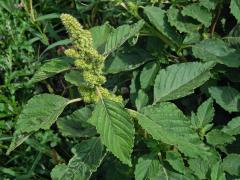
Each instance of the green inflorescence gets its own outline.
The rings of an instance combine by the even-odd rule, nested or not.
[[[66,28],[73,43],[73,47],[69,49],[65,50],[66,57],[67,56],[75,59],[74,63],[76,67],[80,69],[83,80],[82,84],[78,87],[84,101],[88,103],[97,102],[101,96],[115,101],[122,102],[122,96],[116,96],[112,93],[110,93],[106,88],[101,87],[106,81],[105,77],[102,70],[104,66],[105,57],[103,55],[99,54],[97,50],[93,46],[93,42],[92,37],[90,31],[84,29],[79,22],[75,18],[70,15],[66,14],[62,14],[60,17],[65,27]]]

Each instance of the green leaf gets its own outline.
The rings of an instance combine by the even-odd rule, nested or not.
[[[169,66],[165,69],[161,70],[156,78],[154,88],[154,101],[156,102],[163,101],[167,101],[177,99],[193,93],[195,89],[203,84],[211,77],[210,70],[214,65],[215,64],[213,62],[203,63],[194,62],[190,62],[188,63],[184,63],[176,64]]]
[[[240,175],[240,154],[229,154],[228,156],[223,159],[223,167],[224,171],[225,171],[232,175],[235,175],[239,177]]]
[[[37,21],[44,21],[54,19],[59,18],[60,15],[57,13],[53,13],[49,14],[43,15],[37,17],[36,20]]]
[[[225,174],[222,168],[222,166],[221,162],[217,162],[217,163],[213,165],[211,172],[211,180],[226,180]]]
[[[240,21],[240,1],[238,0],[231,0],[231,2],[230,6],[231,12],[235,17],[238,21],[239,23]]]
[[[239,67],[240,65],[240,51],[228,47],[225,42],[219,39],[206,39],[208,40],[204,40],[197,44],[192,47],[193,53],[194,56],[201,59],[205,61],[214,61],[225,65],[231,67]]]
[[[62,46],[65,45],[65,46],[69,45],[72,41],[69,39],[63,39],[65,40],[60,40],[56,42],[55,42],[50,45],[42,52],[40,56],[41,56],[48,51],[58,46]]]
[[[195,158],[197,159],[192,159],[188,160],[189,166],[190,169],[194,171],[194,175],[195,173],[199,178],[200,179],[206,179],[206,175],[209,169],[209,167],[208,163],[201,158]]]
[[[166,161],[168,161],[168,162],[173,168],[174,169],[179,172],[185,174],[185,166],[182,158],[180,153],[177,151],[167,151],[166,154]]]
[[[231,113],[232,112],[236,112],[240,110],[240,93],[235,89],[231,87],[225,86],[221,87],[211,87],[209,88],[209,92],[211,95],[222,108]]]
[[[200,0],[199,4],[200,2],[200,6],[201,5],[208,9],[209,10],[215,9],[215,8],[217,4],[218,0]]]
[[[213,130],[208,133],[207,132],[206,138],[208,143],[214,146],[221,145],[229,144],[233,142],[235,139],[234,137],[225,133],[220,130],[216,129]]]
[[[63,136],[76,137],[90,137],[96,135],[96,131],[95,128],[88,123],[87,124],[87,120],[91,117],[92,113],[92,111],[87,107],[85,107],[75,111],[70,115],[61,118],[57,121],[57,125],[59,129]]]
[[[67,166],[66,164],[60,164],[56,165],[52,170],[51,173],[51,179],[54,180],[60,180],[63,175],[64,175],[64,171],[66,170]]]
[[[143,180],[152,178],[158,175],[159,172],[161,167],[160,163],[158,159],[150,156],[144,156],[139,158],[135,168],[134,175],[135,173],[135,179],[138,180]]]
[[[200,140],[197,134],[189,127],[191,127],[189,119],[172,103],[161,103],[156,105],[147,107],[142,109],[142,113],[137,113],[137,118],[139,123],[154,139],[159,140],[167,144],[173,145],[185,154],[191,157],[201,156],[205,156],[209,154],[206,147]]]
[[[136,98],[135,102],[137,109],[138,110],[139,110],[148,104],[149,100],[149,99],[148,95],[143,91],[145,90],[140,89],[138,92],[137,98]]]
[[[121,103],[119,103],[106,99],[101,99],[97,104],[93,112],[93,114],[89,121],[92,125],[96,126],[97,131],[100,135],[101,139],[103,143],[108,149],[110,151],[125,164],[131,166],[131,156],[134,140],[134,127],[133,122]]]
[[[210,97],[209,99],[202,103],[198,108],[197,113],[197,117],[194,119],[196,120],[195,123],[194,123],[197,128],[203,128],[207,125],[213,121],[214,113],[215,111],[213,105],[213,101]]]
[[[182,33],[182,32],[191,33],[196,32],[200,29],[200,25],[198,24],[193,24],[195,23],[191,22],[191,19],[187,17],[183,17],[180,12],[176,7],[172,6],[168,9],[167,13],[168,17],[168,20],[171,25],[172,26],[176,27],[178,31]]]
[[[99,138],[94,138],[92,139],[83,141],[79,144],[74,147],[72,151],[73,151],[74,155],[70,160],[67,166],[64,171],[60,174],[61,176],[57,179],[62,180],[86,180],[90,178],[93,172],[95,172],[100,165],[104,157],[105,157],[104,148]],[[55,171],[56,173],[56,168]]]
[[[159,69],[159,68],[158,64],[154,62],[151,62],[145,65],[144,66],[142,72],[141,70],[140,79],[141,88],[143,89],[147,89],[154,84],[154,81],[156,77],[157,73]]]
[[[78,86],[82,85],[83,82],[84,84],[83,76],[82,78],[82,73],[78,71],[74,70],[73,70],[69,72],[64,75],[65,80],[72,84],[76,86]]]
[[[62,58],[57,58],[49,60],[48,62],[41,66],[39,70],[35,73],[31,80],[31,82],[35,83],[46,79],[55,75],[62,72],[69,70],[71,68],[69,59],[64,57]]]
[[[227,125],[223,127],[222,131],[227,134],[232,135],[236,135],[240,134],[240,130],[239,132],[240,126],[240,117],[237,117],[233,118],[230,122],[229,121]]]
[[[95,47],[100,53],[104,53],[106,43],[109,36],[110,36],[114,29],[111,25],[110,26],[108,22],[103,25],[99,26],[94,26],[94,27],[90,29],[91,34],[92,34],[94,48]]]
[[[166,11],[158,7],[150,6],[146,6],[148,7],[144,7],[144,12],[148,17],[149,20],[157,29],[163,36],[172,42],[176,45],[180,43],[180,41],[181,41],[179,36],[176,32],[174,28],[170,25],[167,19],[167,16]]]
[[[49,129],[53,123],[57,120],[58,116],[62,113],[64,109],[68,104],[69,100],[60,96],[48,94],[43,94],[35,96],[29,100],[27,104],[24,108],[19,117],[18,122],[17,120],[16,130],[21,132],[22,133],[26,132],[27,133],[37,131],[40,129]]]
[[[107,55],[111,53],[117,49],[122,45],[130,38],[134,36],[139,33],[139,32],[144,25],[144,21],[142,20],[141,20],[136,23],[132,25],[123,25],[112,31],[110,35],[109,35],[105,46],[105,50],[104,54]]]
[[[182,11],[182,14],[185,16],[189,16],[197,20],[203,24],[204,26],[209,27],[211,24],[212,16],[210,12],[206,8],[202,6],[198,3],[194,3],[184,7]]]
[[[145,50],[141,49],[135,49],[135,50],[128,52],[124,53],[118,52],[112,56],[108,57],[106,60],[105,65],[104,72],[107,73],[113,74],[125,71],[129,71],[137,68],[142,65],[146,62],[152,59],[151,58],[151,57]]]

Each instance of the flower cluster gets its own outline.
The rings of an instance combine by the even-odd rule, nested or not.
[[[79,87],[79,90],[85,102],[97,102],[99,99],[99,92],[104,97],[120,102],[122,102],[122,97],[118,97],[111,93],[106,89],[102,87],[106,80],[105,76],[103,74],[102,70],[104,66],[105,57],[103,55],[99,54],[97,50],[93,46],[93,42],[92,37],[90,31],[84,29],[79,22],[75,18],[70,15],[66,14],[62,14],[60,17],[64,25],[68,32],[73,44],[72,48],[65,50],[66,57],[67,56],[75,59],[74,63],[76,67],[81,70],[81,74],[83,81]],[[96,91],[98,88],[98,93]]]

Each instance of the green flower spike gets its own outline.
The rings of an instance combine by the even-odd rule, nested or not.
[[[85,102],[89,103],[93,102],[97,102],[101,96],[118,102],[122,102],[123,100],[121,96],[116,96],[108,91],[107,89],[102,87],[106,80],[102,70],[104,66],[105,58],[103,55],[99,54],[97,50],[93,46],[93,42],[92,37],[90,31],[84,29],[79,22],[75,18],[70,15],[66,14],[62,14],[60,17],[64,25],[68,32],[73,44],[73,48],[65,50],[66,57],[67,56],[75,59],[74,63],[77,68],[81,71],[81,75],[83,78],[83,82],[78,88]]]

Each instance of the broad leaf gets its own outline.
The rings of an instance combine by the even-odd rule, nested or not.
[[[139,32],[144,25],[144,21],[141,20],[136,23],[132,25],[123,25],[112,31],[110,35],[109,35],[105,46],[105,50],[104,54],[107,55],[114,51],[127,41],[130,38],[134,36],[139,33]]]
[[[149,106],[142,109],[142,114],[138,113],[137,116],[138,121],[142,128],[146,130],[154,139],[159,140],[167,144],[173,145],[185,154],[192,157],[201,156],[205,156],[209,154],[205,146],[200,140],[197,134],[190,127],[190,121],[174,104],[170,103],[161,103],[154,106]]]
[[[234,118],[229,122],[228,123],[222,130],[224,133],[231,135],[236,135],[240,134],[240,117],[236,117]]]
[[[95,135],[96,133],[96,132],[95,128],[88,123],[87,124],[87,120],[91,117],[92,113],[92,111],[87,107],[85,107],[78,110],[77,110],[70,115],[60,118],[59,119],[57,122],[57,127],[58,125],[59,130],[64,136],[77,137],[90,137]]]
[[[183,8],[182,13],[185,16],[189,16],[197,20],[203,24],[205,25],[203,26],[209,27],[211,24],[212,16],[210,12],[204,7],[197,3],[196,3],[189,5]]]
[[[138,110],[139,110],[148,104],[149,99],[148,95],[143,91],[145,90],[140,89],[138,92],[138,94],[136,98],[135,102],[137,109]]]
[[[152,178],[158,175],[159,171],[160,171],[161,165],[158,159],[150,156],[144,156],[139,158],[135,168],[135,172],[134,172],[136,180],[143,180]]]
[[[226,180],[225,174],[223,170],[221,162],[219,162],[215,163],[212,167],[211,174],[211,180]]]
[[[97,104],[93,112],[92,118],[88,121],[93,125],[96,126],[97,131],[100,135],[101,139],[103,143],[107,148],[110,151],[125,164],[132,166],[131,165],[131,156],[134,140],[134,126],[130,116],[124,108],[122,104],[106,99],[101,99]]]
[[[228,156],[223,159],[223,167],[224,171],[225,171],[232,175],[235,175],[239,177],[240,175],[240,154],[229,154]]]
[[[160,71],[155,81],[154,90],[154,100],[155,102],[172,100],[180,98],[190,94],[194,92],[193,90],[200,86],[204,83],[210,78],[211,74],[210,75],[210,70],[214,65],[214,63],[210,62],[206,63],[191,62],[187,63],[176,64],[169,66],[165,69],[161,70]]]
[[[208,9],[209,10],[211,10],[215,8],[217,4],[218,0],[200,0],[199,4],[200,2],[200,6],[201,5]]]
[[[29,100],[27,104],[24,108],[19,117],[18,122],[17,120],[16,130],[22,133],[26,132],[28,133],[32,132],[37,131],[40,129],[49,129],[53,123],[57,120],[58,116],[62,113],[64,109],[68,104],[69,100],[60,96],[48,94],[43,94],[35,96],[33,98]]]
[[[232,143],[235,139],[234,137],[225,133],[220,130],[216,129],[215,129],[211,131],[206,135],[207,142],[212,145],[215,146],[219,145],[223,145]]]
[[[231,2],[230,6],[231,12],[240,23],[240,1],[238,0],[231,0]]]
[[[222,108],[229,112],[236,112],[240,110],[240,93],[235,89],[231,87],[225,86],[223,87],[211,87],[210,86],[209,91],[211,95]]]
[[[205,61],[213,61],[226,65],[230,67],[239,67],[240,65],[240,55],[239,51],[228,47],[225,42],[219,39],[206,39],[208,40],[204,40],[197,44],[192,47],[193,53],[194,56],[201,59]]]
[[[52,59],[50,60],[42,66],[41,67],[34,75],[31,80],[33,83],[41,81],[51,77],[59,73],[69,70],[71,68],[70,63],[71,61],[69,59],[65,58],[55,58],[57,59]]]
[[[166,159],[168,162],[173,168],[174,169],[179,172],[184,174],[185,172],[185,167],[184,162],[182,158],[180,153],[177,151],[167,151],[166,154]]]
[[[74,70],[73,70],[69,72],[64,75],[65,80],[72,84],[76,86],[78,86],[82,85],[83,81],[84,82],[81,72]]]

